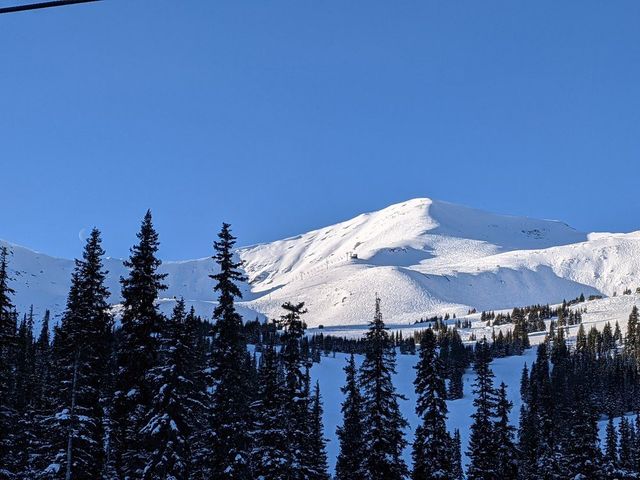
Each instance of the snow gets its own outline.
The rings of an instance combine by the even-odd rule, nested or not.
[[[581,233],[560,222],[494,214],[426,198],[417,198],[291,238],[237,249],[237,254],[244,262],[249,282],[242,285],[243,300],[238,307],[246,319],[280,316],[280,305],[286,301],[305,301],[309,312],[305,319],[309,326],[365,325],[372,296],[376,291],[383,299],[386,319],[391,323],[410,324],[422,317],[456,313],[459,317],[470,309],[495,310],[537,303],[555,303],[581,295],[622,293],[625,288],[636,289],[640,284],[640,232],[626,234],[606,233]],[[15,302],[20,312],[25,312],[33,303],[38,321],[46,307],[51,309],[56,320],[63,311],[73,264],[71,260],[56,258],[10,244],[13,251],[10,267],[16,292]],[[164,262],[160,271],[169,274],[167,281],[169,287],[160,303],[163,311],[171,311],[175,298],[181,296],[205,318],[210,318],[215,304],[210,274],[214,272],[215,264],[209,257],[193,260]],[[120,259],[108,258],[105,266],[109,272],[107,284],[112,294],[111,301],[116,305],[120,300],[119,278],[127,273]]]

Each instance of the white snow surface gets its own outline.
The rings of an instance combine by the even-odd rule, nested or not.
[[[337,326],[366,324],[373,295],[377,292],[383,299],[388,323],[410,324],[421,318],[446,313],[462,315],[472,308],[482,310],[507,308],[535,303],[555,303],[584,294],[612,295],[640,285],[640,232],[625,234],[602,233],[586,235],[561,222],[495,214],[426,198],[417,198],[291,238],[237,249],[249,280],[242,288],[244,297],[239,306],[246,319],[258,316],[277,317],[284,301],[304,301],[308,309],[306,320],[310,326]],[[18,246],[9,244],[13,252],[10,265],[17,309],[23,313],[33,304],[37,317],[48,307],[56,318],[63,311],[73,264],[71,260],[56,258]],[[210,257],[193,260],[164,262],[160,270],[169,274],[162,304],[169,311],[175,298],[182,296],[202,315],[209,318],[216,300],[210,275],[216,267]],[[108,283],[114,305],[120,301],[118,279],[127,273],[120,259],[108,258],[105,265],[109,272]]]

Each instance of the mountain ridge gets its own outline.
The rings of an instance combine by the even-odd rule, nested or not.
[[[559,221],[497,214],[427,198],[414,198],[334,224],[280,240],[237,248],[249,280],[242,288],[244,299],[239,303],[245,317],[261,316],[276,317],[283,301],[305,301],[309,310],[307,321],[310,326],[366,324],[368,307],[375,292],[382,296],[388,321],[392,323],[411,323],[426,316],[445,313],[463,314],[470,309],[496,309],[532,303],[551,303],[582,294],[610,294],[640,285],[640,233],[582,233]],[[57,317],[63,311],[73,260],[54,257],[0,240],[14,251],[10,264],[16,292],[15,304],[22,313],[33,303],[37,314],[49,307]],[[208,257],[192,260],[165,261],[160,269],[168,275],[169,288],[164,294],[163,308],[170,308],[172,298],[182,296],[195,306],[200,314],[210,318],[215,298],[209,274],[215,271],[215,263]],[[127,274],[120,258],[105,258],[105,266],[110,272],[107,282],[114,304],[119,302],[119,277]]]

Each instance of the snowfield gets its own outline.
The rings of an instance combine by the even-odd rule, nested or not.
[[[305,301],[309,312],[306,319],[310,326],[365,325],[373,293],[377,292],[384,300],[386,320],[394,324],[411,324],[421,318],[446,313],[464,315],[470,309],[495,310],[536,303],[555,303],[581,295],[603,294],[608,296],[640,286],[640,232],[625,234],[602,233],[588,234],[578,232],[562,222],[494,214],[426,198],[417,198],[288,239],[237,249],[250,282],[242,286],[244,298],[240,305],[246,318],[279,316],[281,304],[286,301]],[[63,310],[73,264],[71,260],[55,258],[10,244],[13,254],[10,264],[17,308],[24,313],[33,302],[37,317],[48,307],[57,318]],[[213,261],[207,257],[196,260],[165,262],[160,269],[169,274],[162,308],[170,309],[173,298],[183,296],[203,316],[210,317],[215,297],[208,275],[214,271]],[[110,258],[105,263],[110,272],[108,282],[114,305],[120,301],[118,278],[126,273],[121,260]]]

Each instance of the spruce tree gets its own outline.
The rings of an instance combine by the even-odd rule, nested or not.
[[[613,421],[613,419],[610,415],[608,421],[606,428],[605,435],[605,460],[609,465],[616,466],[618,463],[618,437]]]
[[[607,425],[605,459],[617,465],[619,459],[619,466],[627,471],[631,471],[635,468],[633,454],[633,450],[632,427],[626,417],[623,416],[619,425],[619,447],[616,451],[614,443],[608,443],[618,439],[614,428],[612,433]]]
[[[403,450],[406,445],[403,430],[408,424],[400,412],[398,400],[405,398],[396,392],[391,378],[395,373],[395,350],[391,343],[387,329],[383,321],[380,306],[380,299],[376,296],[374,317],[365,336],[366,348],[365,357],[360,370],[360,382],[363,393],[363,401],[364,421],[366,428],[364,436],[367,450],[365,460],[366,478],[370,480],[399,480],[408,477],[408,469],[402,457]]]
[[[12,297],[15,292],[10,286],[9,267],[8,268],[9,252],[7,247],[1,245],[0,250],[0,478],[4,475],[10,478],[15,465],[13,442],[16,429],[17,415],[14,404],[15,381],[14,374],[17,340],[16,321]]]
[[[213,391],[211,417],[212,436],[211,473],[214,478],[242,479],[251,479],[251,439],[249,435],[251,428],[250,406],[252,399],[249,372],[251,367],[242,327],[242,320],[235,307],[235,299],[243,297],[237,283],[246,280],[240,269],[242,263],[235,260],[233,249],[236,239],[231,233],[230,224],[224,223],[218,237],[218,241],[214,242],[215,253],[213,257],[219,268],[219,272],[210,276],[215,282],[214,291],[218,292],[218,303],[214,310],[214,349],[212,360]]]
[[[110,456],[120,477],[141,478],[145,460],[139,431],[145,424],[145,418],[150,410],[154,394],[149,376],[151,369],[157,365],[158,339],[162,317],[157,308],[156,303],[160,292],[167,288],[163,281],[167,275],[158,273],[161,262],[157,257],[159,245],[158,235],[153,226],[151,212],[147,211],[137,235],[138,243],[132,247],[130,257],[124,264],[129,270],[128,276],[121,279],[123,303],[123,310],[116,356],[117,369],[112,414],[113,430],[109,445],[112,450]]]
[[[464,474],[462,466],[462,458],[461,441],[459,429],[455,429],[454,434],[452,438],[451,449],[451,480],[461,480],[464,478]]]
[[[266,480],[279,480],[286,477],[288,472],[287,461],[289,449],[289,440],[287,436],[287,415],[282,366],[274,343],[270,342],[265,347],[261,356],[261,363],[259,369],[258,391],[256,400],[253,405],[253,409],[257,412],[254,427],[254,444],[253,457],[254,473],[256,477]]]
[[[284,388],[285,402],[287,413],[287,435],[289,446],[287,453],[287,477],[295,480],[304,478],[308,475],[310,466],[309,423],[309,385],[308,366],[301,349],[301,342],[304,335],[305,325],[300,316],[305,313],[304,303],[292,304],[288,302],[282,305],[285,312],[280,318],[278,324],[283,330],[281,337],[282,346],[281,353],[285,378]]]
[[[450,337],[450,350],[451,368],[449,372],[449,377],[448,398],[453,400],[462,398],[464,393],[463,390],[463,375],[467,366],[467,351],[457,330],[458,329],[452,329]]]
[[[196,333],[190,327],[184,300],[179,299],[170,318],[164,323],[160,338],[160,358],[159,365],[151,371],[150,376],[154,385],[155,394],[150,411],[147,415],[147,423],[141,430],[142,440],[147,452],[143,472],[143,478],[148,479],[164,478],[181,479],[190,479],[195,472],[192,463],[192,443],[193,433],[201,420],[200,411],[205,398],[194,375],[197,371],[194,346]]]
[[[597,416],[588,397],[587,386],[583,384],[579,384],[574,387],[574,395],[572,404],[571,419],[563,458],[569,478],[588,479],[597,478],[601,473],[601,451],[599,447]]]
[[[468,480],[483,480],[498,479],[497,450],[493,420],[496,404],[496,396],[493,384],[493,374],[489,365],[491,359],[488,345],[484,339],[476,345],[474,369],[476,379],[473,385],[475,411],[472,415],[473,422],[470,428],[470,434],[469,445],[467,454],[470,461],[467,476]]]
[[[420,344],[419,359],[416,367],[416,376],[414,384],[417,397],[416,412],[421,421],[416,431],[412,453],[413,463],[412,480],[450,479],[452,475],[451,440],[446,428],[447,409],[446,400],[446,391],[442,368],[437,353],[437,345],[435,336],[429,328],[423,335]]]
[[[502,382],[497,392],[496,411],[496,420],[494,424],[494,440],[497,445],[497,454],[496,458],[498,479],[507,480],[515,480],[517,477],[517,460],[515,456],[514,433],[515,428],[509,423],[509,415],[513,404],[508,400],[506,392],[506,385]]]
[[[104,254],[101,244],[100,231],[93,229],[86,243],[81,260],[76,260],[66,307],[57,335],[52,355],[54,390],[52,397],[54,410],[49,418],[45,419],[45,424],[49,466],[48,472],[57,472],[54,478],[98,478],[104,466],[105,455],[104,448],[103,411],[105,396],[106,369],[109,353],[108,349],[112,323],[108,302],[109,292],[105,285],[106,273],[103,267],[102,258]]]
[[[639,319],[638,307],[634,305],[628,318],[627,329],[627,333],[625,341],[625,351],[630,357],[635,359],[636,361],[640,359],[640,342]]]
[[[329,480],[326,447],[326,440],[324,437],[323,422],[322,417],[323,411],[319,383],[316,382],[311,400],[310,410],[309,435],[309,473],[307,477],[310,480]]]
[[[364,478],[364,462],[366,451],[366,447],[363,440],[364,427],[363,422],[363,399],[357,381],[357,374],[354,356],[352,353],[344,369],[346,376],[346,384],[341,388],[344,398],[341,408],[343,419],[342,426],[338,427],[336,434],[339,440],[340,450],[336,465],[336,480],[358,480]]]

